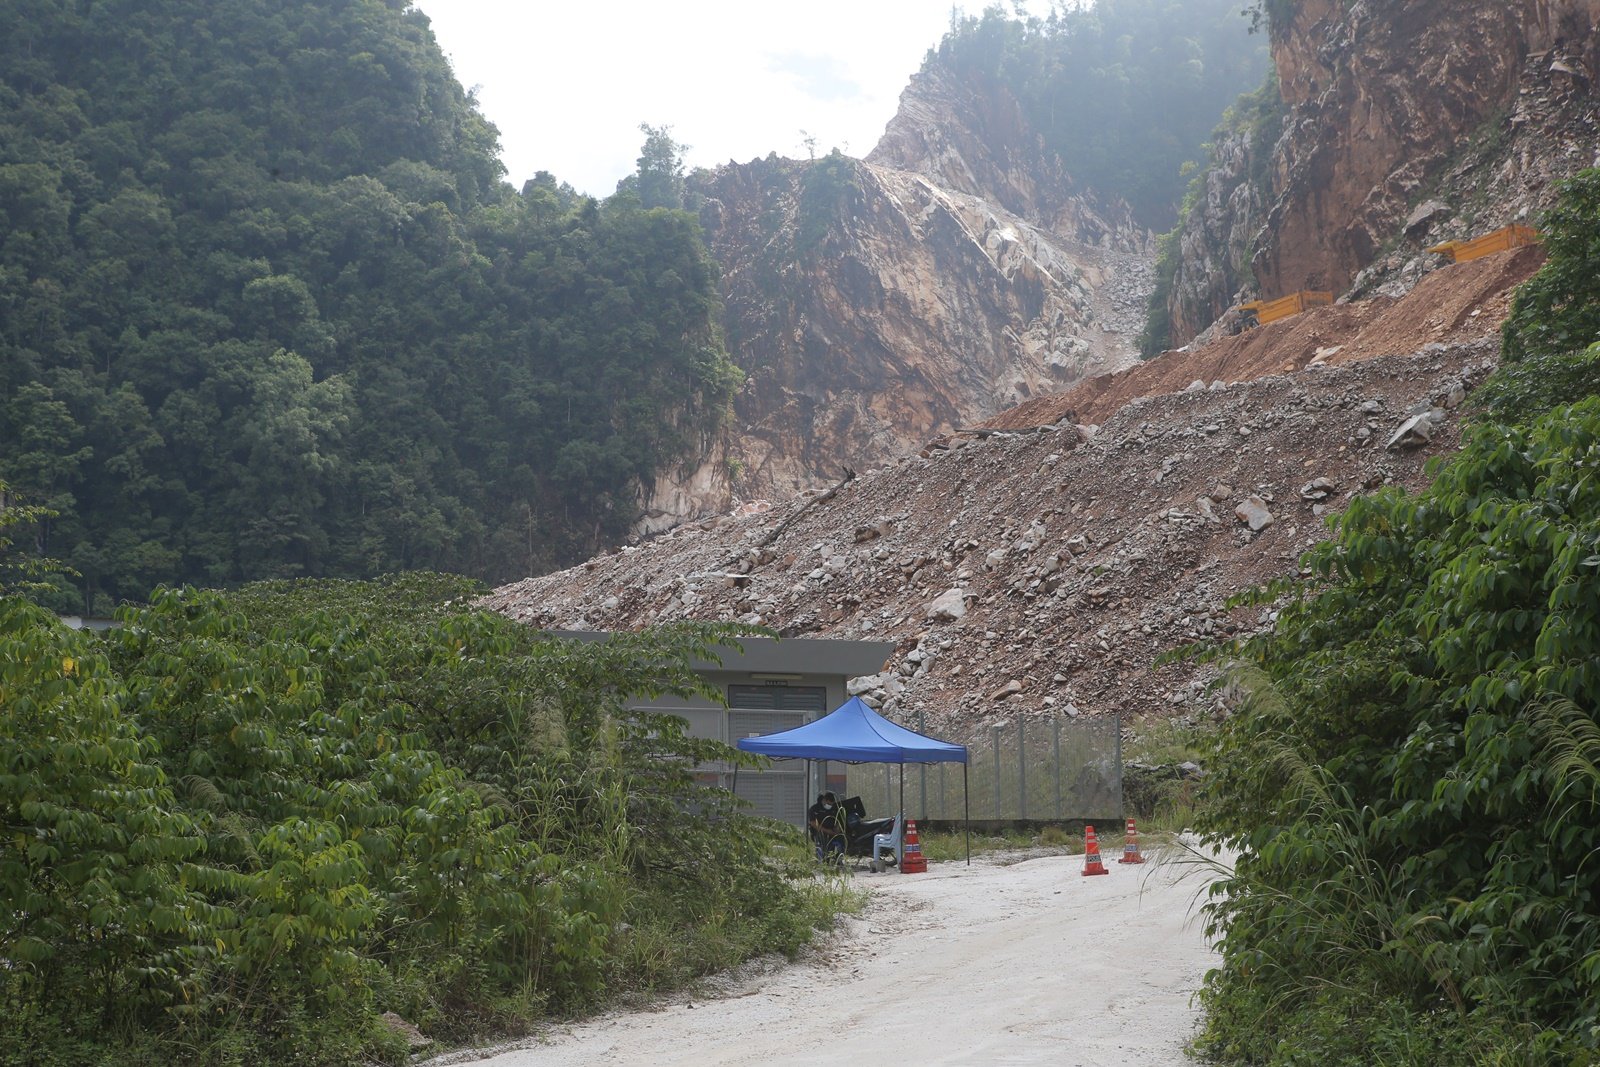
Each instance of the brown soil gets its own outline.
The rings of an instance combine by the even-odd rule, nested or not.
[[[1397,301],[1387,298],[1321,308],[1214,342],[1196,351],[1171,351],[1128,370],[1091,379],[1066,392],[1031,400],[984,423],[984,429],[1020,429],[1054,424],[1066,417],[1079,424],[1100,424],[1133,399],[1182,391],[1196,381],[1234,383],[1300,370],[1315,363],[1344,364],[1385,356],[1421,352],[1431,344],[1464,345],[1496,334],[1507,313],[1513,289],[1533,275],[1543,263],[1544,251],[1536,245],[1440,269],[1426,276],[1408,295]]]

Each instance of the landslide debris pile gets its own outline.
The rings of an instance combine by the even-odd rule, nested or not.
[[[1093,429],[1068,422],[1027,432],[960,435],[826,493],[810,493],[768,511],[710,519],[564,571],[501,587],[484,604],[533,625],[550,629],[622,630],[675,620],[736,620],[770,627],[785,635],[896,640],[898,647],[881,672],[851,686],[891,714],[924,711],[931,722],[954,734],[1001,717],[1200,712],[1219,702],[1206,688],[1210,669],[1183,662],[1155,667],[1159,654],[1205,637],[1252,631],[1271,622],[1270,611],[1223,606],[1230,594],[1295,571],[1300,553],[1325,535],[1324,516],[1384,484],[1419,485],[1427,458],[1454,447],[1460,402],[1494,365],[1496,345],[1485,341],[1135,400]]]
[[[1508,312],[1513,289],[1533,276],[1545,260],[1542,248],[1531,246],[1465,263],[1436,268],[1402,299],[1378,296],[1364,301],[1323,307],[1201,346],[1173,351],[1122,372],[1098,376],[1067,391],[1030,400],[982,424],[989,429],[1019,429],[1056,422],[1069,415],[1077,422],[1099,423],[1134,398],[1195,387],[1195,383],[1234,382],[1326,363],[1343,364],[1384,356],[1426,351],[1430,346],[1459,346],[1495,337]]]

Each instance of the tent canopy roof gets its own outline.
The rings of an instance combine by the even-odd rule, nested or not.
[[[875,712],[858,697],[854,697],[829,714],[803,726],[767,735],[737,739],[737,749],[776,758],[832,760],[842,762],[903,764],[908,763],[967,762],[967,750],[965,746],[934,739],[899,726]]]

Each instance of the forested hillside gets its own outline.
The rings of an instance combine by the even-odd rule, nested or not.
[[[527,574],[624,536],[639,490],[717,424],[738,374],[721,349],[714,272],[693,218],[673,202],[676,162],[653,137],[637,179],[604,203],[578,196],[546,174],[516,191],[503,181],[495,133],[453,77],[422,15],[398,0],[142,0],[76,5],[20,0],[9,5],[0,58],[0,479],[25,501],[59,513],[30,531],[33,551],[61,559],[82,577],[61,579],[57,607],[99,610],[165,582],[217,584],[296,575],[350,576],[403,568],[440,567],[492,578]]]
[[[1240,0],[1101,0],[1092,7],[1058,7],[1046,18],[1012,18],[993,6],[980,17],[957,18],[931,61],[943,62],[966,74],[996,79],[1015,97],[1046,145],[1061,157],[1072,176],[1101,195],[1124,198],[1144,226],[1170,227],[1186,181],[1181,172],[1201,155],[1202,143],[1226,107],[1241,93],[1257,87],[1269,64],[1264,39],[1250,34],[1251,22],[1242,16]]]

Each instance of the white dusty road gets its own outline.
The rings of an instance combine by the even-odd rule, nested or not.
[[[1190,1063],[1182,1050],[1198,1018],[1191,997],[1214,958],[1205,941],[1199,907],[1213,873],[1173,848],[1171,860],[1149,852],[1144,866],[1120,865],[1108,854],[1109,875],[1084,877],[1082,856],[1052,856],[1013,862],[935,863],[925,875],[857,875],[872,897],[862,916],[796,964],[729,980],[716,994],[679,995],[650,1009],[622,1012],[567,1026],[514,1046],[440,1058],[436,1065],[473,1063],[479,1067],[710,1067],[720,1065],[938,1064],[1181,1067]]]

